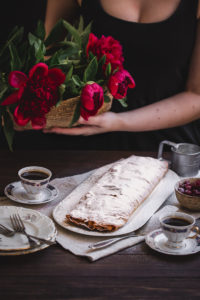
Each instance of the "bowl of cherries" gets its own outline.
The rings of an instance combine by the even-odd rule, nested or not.
[[[176,197],[179,202],[182,206],[187,208],[191,210],[200,210],[200,178],[186,178],[177,182],[175,186],[175,191]]]

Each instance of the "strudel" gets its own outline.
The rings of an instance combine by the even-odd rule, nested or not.
[[[168,169],[168,164],[166,161],[162,161],[149,157],[142,157],[134,155],[126,159],[123,159],[112,164],[112,166],[104,173],[87,193],[82,196],[80,200],[66,217],[67,222],[71,222],[77,225],[86,227],[91,230],[106,231],[114,231],[121,227],[127,222],[131,215],[152,192],[164,176]]]

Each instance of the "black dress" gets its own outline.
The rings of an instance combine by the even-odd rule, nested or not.
[[[166,98],[184,91],[187,78],[188,70],[194,44],[197,24],[197,20],[196,16],[197,12],[198,0],[181,0],[176,10],[170,17],[163,21],[152,23],[140,23],[125,21],[112,16],[106,13],[103,9],[99,0],[83,0],[81,10],[83,16],[86,23],[93,21],[92,32],[100,37],[103,33],[106,36],[111,35],[120,42],[123,47],[123,52],[125,59],[124,67],[131,73],[136,83],[136,88],[128,91],[128,108],[124,110],[117,100],[113,101],[112,111],[119,112],[135,109]],[[184,126],[163,130],[136,133],[118,132],[102,134],[88,137],[75,137],[50,134],[44,134],[37,132],[16,133],[15,148],[43,148],[47,147],[53,149],[85,149],[110,150],[114,149],[119,150],[157,150],[160,142],[166,139],[176,142],[187,142],[200,144],[200,121],[198,120]]]
[[[140,23],[125,21],[112,16],[106,13],[103,9],[99,0],[83,0],[82,9],[82,13],[87,23],[93,19],[93,24],[92,31],[98,36],[104,35],[106,36],[110,35],[119,40],[123,47],[125,62],[124,66],[132,75],[136,83],[136,88],[129,91],[128,98],[128,109],[130,110],[150,104],[184,91],[187,78],[189,65],[194,45],[197,23],[197,14],[198,0],[182,0],[173,14],[168,18],[161,22],[149,23]],[[176,142],[188,142],[200,144],[200,119],[187,125],[170,129],[140,133],[121,133],[117,134],[118,138],[117,147],[127,149],[148,150],[157,149],[160,141],[167,139]],[[113,101],[112,111],[119,112],[124,110],[118,102]]]

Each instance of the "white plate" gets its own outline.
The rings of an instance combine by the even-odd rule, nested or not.
[[[10,219],[10,215],[18,213],[22,219],[25,225],[27,232],[33,235],[43,238],[48,239],[55,240],[56,234],[56,229],[54,224],[52,220],[48,217],[35,210],[20,207],[10,206],[0,206],[0,224],[12,229]],[[6,237],[0,233],[0,255],[17,255],[26,254],[38,251],[44,249],[50,245],[44,244],[39,244],[35,247],[31,249],[26,237],[23,234],[17,233],[11,237]]]
[[[30,205],[39,204],[43,204],[51,201],[55,199],[58,195],[58,191],[53,185],[49,184],[47,186],[41,194],[39,199],[31,199],[27,197],[27,194],[20,181],[16,182],[14,182],[6,186],[4,192],[7,197],[16,202],[27,204],[32,204]]]
[[[174,249],[167,246],[167,238],[163,233],[161,229],[159,229],[153,231],[146,236],[145,241],[148,246],[154,250],[159,251],[157,252],[163,253],[169,255],[190,255],[196,253],[200,251],[200,236],[195,237],[197,238],[189,239],[185,239],[183,247]]]
[[[75,189],[74,189],[70,195],[69,195],[54,208],[53,215],[54,219],[58,224],[64,228],[77,233],[86,235],[97,236],[115,236],[125,234],[138,229],[144,225],[155,212],[173,192],[175,183],[179,180],[178,175],[169,169],[167,173],[157,186],[152,193],[138,208],[132,215],[127,223],[122,227],[114,232],[109,233],[93,231],[88,230],[66,222],[65,216],[69,213],[78,202],[83,195],[90,190],[90,189],[96,181],[110,166],[104,166],[95,172]]]

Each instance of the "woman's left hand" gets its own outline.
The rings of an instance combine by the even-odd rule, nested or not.
[[[59,128],[55,127],[50,129],[44,129],[43,132],[46,133],[66,134],[67,135],[82,135],[86,136],[104,133],[107,132],[115,131],[119,130],[118,118],[117,117],[118,114],[112,112],[108,112],[95,116],[93,116],[89,117],[88,121],[84,120],[81,116],[78,122],[78,126],[70,128]]]

